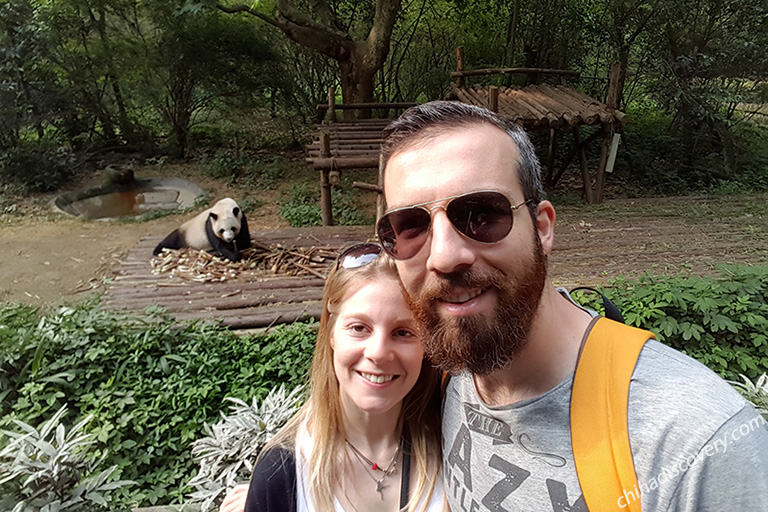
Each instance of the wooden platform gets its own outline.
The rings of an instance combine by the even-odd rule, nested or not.
[[[603,285],[620,275],[637,277],[647,272],[670,275],[683,271],[692,275],[720,275],[717,264],[768,265],[768,237],[760,236],[765,230],[765,222],[754,204],[766,204],[768,195],[732,198],[721,197],[653,198],[608,201],[601,209],[586,209],[580,206],[558,206],[554,248],[549,257],[549,276],[554,284],[566,287]],[[216,319],[233,328],[253,328],[313,317],[318,318],[323,280],[315,277],[265,276],[256,280],[215,283],[199,283],[152,274],[150,264],[151,252],[161,237],[144,237],[127,255],[121,265],[114,269],[114,278],[101,302],[111,308],[125,307],[136,313],[151,305],[162,305],[178,319]],[[373,233],[373,226],[355,227],[323,227],[252,231],[253,238],[264,245],[279,243],[286,247],[344,247],[366,239]],[[699,211],[719,214],[695,215]]]
[[[316,126],[317,130],[312,142],[306,146],[306,162],[312,165],[315,170],[368,169],[377,169],[378,165],[382,130],[392,121],[388,119],[371,119],[351,122],[324,123]],[[323,135],[327,136],[327,147],[323,147]]]
[[[196,282],[164,274],[153,274],[151,265],[152,251],[162,237],[142,237],[136,247],[130,250],[121,264],[113,268],[114,277],[101,302],[107,308],[121,308],[140,314],[149,306],[162,306],[179,321],[197,319],[214,319],[234,329],[254,328],[312,318],[319,319],[322,290],[325,280],[309,275],[298,276],[272,275],[266,272],[258,276],[242,276],[222,282]],[[298,228],[252,231],[250,236],[262,245],[280,244],[284,248],[326,247],[337,251],[349,245],[366,240],[372,235],[372,226],[346,227]]]

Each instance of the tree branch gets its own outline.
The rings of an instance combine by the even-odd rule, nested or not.
[[[240,13],[244,12],[256,17],[269,24],[283,30],[283,26],[276,20],[245,5],[239,4],[231,6],[226,6],[217,2],[216,8],[221,11],[230,14]]]
[[[278,1],[278,5],[286,5],[289,10],[288,14],[278,9],[278,18],[273,18],[242,4],[227,6],[217,3],[217,9],[223,12],[232,14],[245,12],[279,29],[292,41],[337,60],[345,59],[345,44],[350,37],[332,28],[324,27],[295,11],[288,1]]]

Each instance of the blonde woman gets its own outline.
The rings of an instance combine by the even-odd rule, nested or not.
[[[366,512],[402,510],[432,512],[443,510],[443,493],[440,473],[439,375],[424,358],[416,322],[407,306],[394,264],[378,244],[358,244],[341,254],[325,285],[321,318],[310,375],[310,390],[307,402],[262,452],[249,485],[245,512],[325,511]]]

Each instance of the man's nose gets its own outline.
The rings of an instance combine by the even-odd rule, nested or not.
[[[427,263],[428,270],[443,273],[450,273],[460,268],[472,265],[477,257],[471,245],[471,241],[459,233],[452,224],[443,208],[433,210],[432,218],[431,239],[428,243],[430,251]]]

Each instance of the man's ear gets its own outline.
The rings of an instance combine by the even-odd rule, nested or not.
[[[538,235],[541,241],[543,251],[545,255],[548,255],[552,248],[554,241],[554,228],[556,219],[556,215],[554,207],[549,201],[544,200],[539,203],[537,209],[537,227]]]

